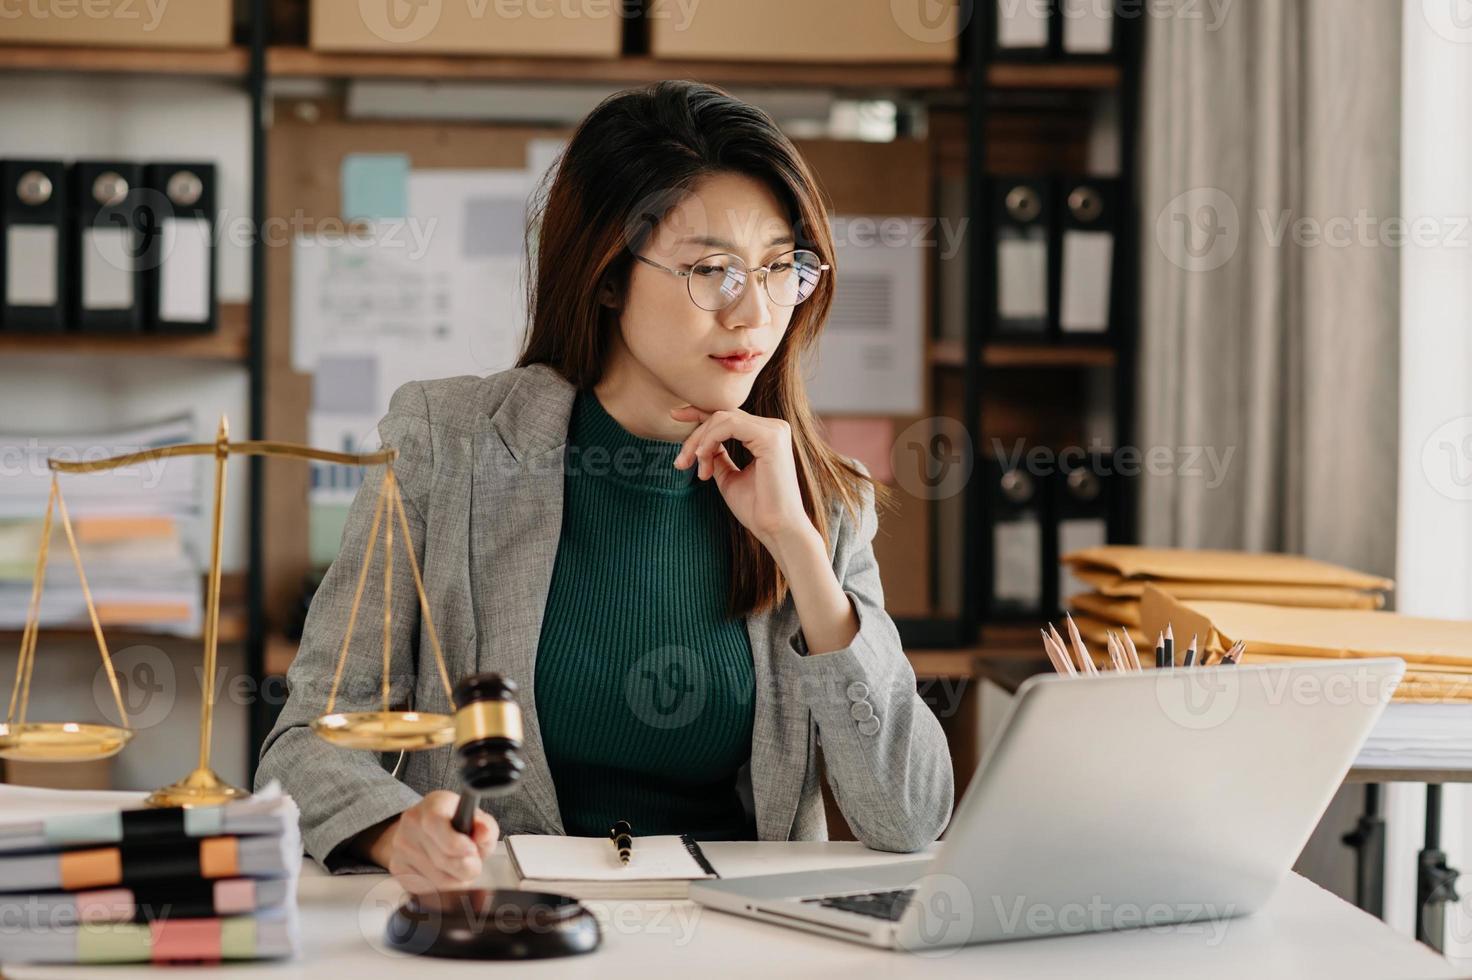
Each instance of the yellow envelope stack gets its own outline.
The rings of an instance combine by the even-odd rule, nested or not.
[[[1399,701],[1436,702],[1472,702],[1472,622],[1421,618],[1380,611],[1357,609],[1321,609],[1246,603],[1184,600],[1148,586],[1142,598],[1142,624],[1152,634],[1172,623],[1179,644],[1182,636],[1196,634],[1213,659],[1239,639],[1247,644],[1245,663],[1286,663],[1328,658],[1400,657],[1408,663],[1406,673],[1393,698]]]
[[[1147,548],[1132,546],[1104,546],[1073,552],[1061,558],[1074,577],[1094,590],[1067,597],[1067,604],[1084,639],[1104,644],[1107,630],[1128,630],[1140,649],[1153,648],[1157,631],[1147,625],[1142,614],[1142,597],[1149,586],[1181,600],[1225,601],[1340,610],[1377,610],[1384,606],[1384,593],[1393,587],[1393,581],[1302,556],[1228,551]],[[1177,627],[1178,642],[1188,642]]]

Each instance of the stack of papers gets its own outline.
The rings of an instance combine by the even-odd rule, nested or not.
[[[297,806],[273,782],[256,796],[214,807],[138,809],[134,793],[59,791],[0,785],[0,902],[25,917],[0,946],[5,963],[164,963],[285,958],[300,952],[297,891],[302,855]]]
[[[1093,590],[1067,597],[1068,605],[1084,639],[1104,644],[1106,631],[1127,630],[1140,648],[1153,648],[1157,633],[1143,624],[1142,598],[1147,585],[1183,600],[1229,601],[1315,608],[1372,610],[1384,607],[1384,593],[1393,587],[1394,581],[1296,555],[1224,551],[1150,548],[1129,546],[1104,546],[1073,552],[1060,559],[1073,576]]]
[[[1219,654],[1240,639],[1247,644],[1245,663],[1281,663],[1392,656],[1406,660],[1407,669],[1393,699],[1414,702],[1472,702],[1472,622],[1414,617],[1380,611],[1348,609],[1320,609],[1231,602],[1185,601],[1148,587],[1143,598],[1143,622],[1152,635],[1168,623],[1173,625],[1178,646],[1188,635],[1198,634],[1203,651]]]
[[[177,456],[94,473],[60,475],[59,484],[72,521],[84,569],[102,624],[189,636],[199,636],[202,630],[202,567],[184,540],[184,531],[199,518],[195,476],[201,459]],[[19,630],[26,622],[52,476],[47,459],[91,460],[194,440],[193,418],[183,417],[113,433],[73,433],[45,436],[0,434],[0,457],[16,461],[0,484],[0,629]],[[54,517],[40,615],[41,629],[89,626],[84,594],[58,512]]]
[[[1472,760],[1472,715],[1463,704],[1414,704],[1400,703],[1389,705],[1362,748],[1355,766],[1400,769],[1465,769]]]

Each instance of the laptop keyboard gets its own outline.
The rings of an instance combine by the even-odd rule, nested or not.
[[[898,921],[915,891],[914,887],[891,890],[803,899],[804,902],[890,921]]]

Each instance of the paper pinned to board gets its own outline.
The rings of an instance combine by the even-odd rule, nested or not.
[[[837,252],[835,263],[842,271],[834,303],[816,348],[804,354],[802,368],[811,404],[817,412],[870,415],[919,415],[923,413],[925,304],[924,277],[926,248],[921,244],[926,234],[924,219],[887,216],[834,216],[833,227]]]
[[[375,153],[355,153],[344,156],[341,167],[341,190],[343,218],[351,220],[355,219],[368,220],[402,219],[408,216],[408,182],[410,171],[410,160],[407,154]]]
[[[412,170],[406,175],[404,217],[367,222],[340,236],[300,236],[293,245],[292,362],[297,371],[314,375],[313,406],[308,425],[310,444],[347,452],[369,452],[380,448],[377,427],[395,391],[407,382],[465,374],[487,375],[514,366],[525,336],[525,223],[533,176],[524,170]],[[328,563],[337,552],[345,512],[365,475],[361,468],[318,462],[311,463],[311,552],[313,563]]]

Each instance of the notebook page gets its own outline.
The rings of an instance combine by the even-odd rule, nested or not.
[[[708,877],[678,835],[634,837],[630,863],[626,866],[620,863],[616,849],[609,838],[569,837],[550,835],[511,835],[505,840],[523,879],[586,881],[676,880]]]

